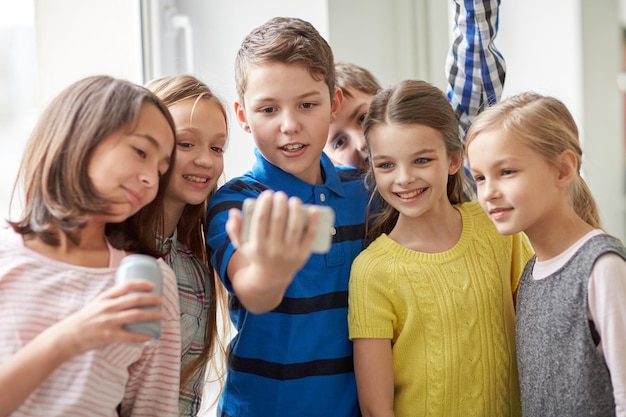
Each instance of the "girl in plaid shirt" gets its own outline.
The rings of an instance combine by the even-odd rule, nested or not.
[[[176,125],[176,155],[170,181],[166,190],[164,201],[166,224],[163,245],[165,259],[175,272],[178,284],[181,314],[182,363],[179,408],[180,416],[196,416],[200,408],[208,364],[213,362],[216,349],[218,321],[217,307],[226,305],[217,301],[225,299],[221,284],[217,285],[213,272],[207,261],[204,234],[205,217],[207,201],[216,192],[218,180],[223,173],[223,155],[227,140],[227,115],[223,103],[215,96],[207,85],[191,75],[177,75],[154,80],[146,86],[163,100],[172,114]]]

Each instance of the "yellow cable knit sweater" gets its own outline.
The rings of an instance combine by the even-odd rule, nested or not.
[[[483,416],[504,417],[521,415],[515,350],[513,293],[517,287],[524,266],[533,253],[524,235],[501,236],[476,202],[454,206],[462,214],[463,228],[461,238],[453,248],[441,253],[420,253],[400,246],[386,235],[382,235],[357,257],[352,266],[349,290],[349,322],[350,338],[383,338],[392,340],[395,387],[394,411],[396,417],[435,416]]]

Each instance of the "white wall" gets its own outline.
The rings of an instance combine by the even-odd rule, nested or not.
[[[582,126],[586,168],[585,172],[588,183],[599,205],[604,224],[608,231],[616,235],[626,242],[626,141],[624,137],[624,115],[623,100],[617,84],[617,77],[621,68],[622,56],[622,49],[617,0],[590,1],[581,1],[583,64],[583,109],[584,119]]]
[[[554,0],[547,2],[540,0],[525,0],[523,2],[502,1],[500,27],[496,43],[506,60],[507,70],[504,94],[506,96],[527,90],[532,90],[545,94],[555,95],[564,100],[579,120],[582,116],[582,36],[580,25],[580,10],[578,1],[566,0]]]
[[[29,134],[38,114],[37,101],[37,71],[35,46],[34,13],[33,2],[26,0],[15,2],[8,0],[0,0],[0,69],[0,179],[0,225],[4,225],[4,220],[9,217],[10,199],[24,146],[25,139]],[[15,204],[13,213],[19,213],[21,209],[20,204]]]
[[[393,0],[384,2],[377,0],[329,0],[329,40],[336,59],[355,63],[369,69],[378,79],[384,88],[404,79],[411,78],[424,79],[444,89],[446,84],[444,69],[446,54],[449,47],[449,29],[448,2],[439,0]]]
[[[63,88],[73,82],[85,76],[104,73],[142,83],[142,57],[140,12],[139,1],[119,0],[35,0],[35,16],[37,51],[39,75],[40,100],[42,107]]]

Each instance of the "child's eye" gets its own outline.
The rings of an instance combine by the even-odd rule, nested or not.
[[[474,181],[478,183],[479,182],[480,182],[484,181],[485,177],[483,175],[475,174],[477,175],[473,175]]]
[[[314,107],[314,103],[303,103],[302,102],[301,107],[305,109],[310,109]]]
[[[275,112],[276,110],[276,108],[274,107],[268,106],[270,107],[264,107],[258,110],[260,111],[260,112],[269,114]]]
[[[362,125],[367,114],[368,113],[365,113],[361,114],[358,118],[358,124],[361,125]]]
[[[219,147],[211,147],[211,151],[212,149],[213,151],[221,154],[224,153],[224,149]]]
[[[389,169],[393,167],[393,164],[389,162],[384,162],[377,164],[376,167],[382,169]]]
[[[346,142],[346,138],[342,136],[333,143],[333,149],[339,149],[343,147]]]
[[[503,168],[502,173],[503,176],[510,175],[514,174],[516,171],[512,169],[504,169]]]
[[[431,161],[431,159],[425,158],[417,158],[415,161],[416,164],[421,165],[425,164]]]
[[[145,159],[147,156],[146,152],[143,150],[139,148],[135,147],[133,147],[134,150],[141,158]]]
[[[186,142],[180,142],[176,144],[178,145],[177,146],[184,149],[188,149],[192,147],[193,145],[193,144]]]

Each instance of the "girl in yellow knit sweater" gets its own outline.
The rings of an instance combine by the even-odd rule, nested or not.
[[[371,218],[368,237],[373,243],[354,260],[349,287],[349,319],[350,337],[354,342],[354,359],[360,405],[364,416],[520,416],[519,387],[515,356],[514,315],[514,295],[523,267],[533,253],[524,235],[501,236],[477,203],[468,201],[472,192],[462,168],[463,149],[454,112],[442,91],[426,82],[404,81],[395,86],[381,91],[374,98],[363,126],[370,153],[370,183],[377,214]]]

